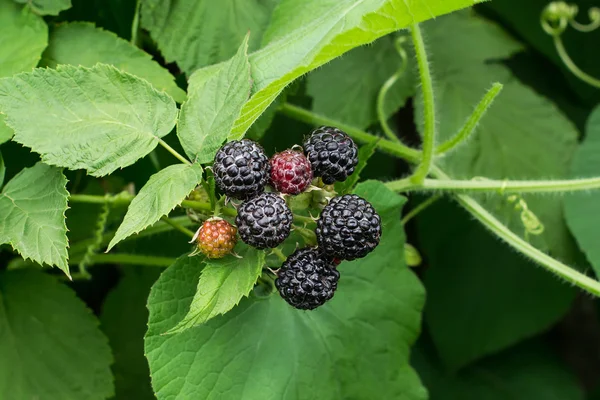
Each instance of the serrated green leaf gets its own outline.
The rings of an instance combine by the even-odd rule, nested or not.
[[[247,53],[249,36],[246,36],[234,57],[225,63],[199,70],[195,73],[196,85],[190,88],[189,99],[182,107],[177,133],[183,148],[189,157],[199,163],[206,163],[212,161],[216,153],[231,131],[233,125],[250,94],[251,86],[250,66]]]
[[[379,141],[374,141],[360,147],[358,154],[358,159],[359,161],[355,169],[354,173],[343,182],[339,182],[335,184],[336,193],[343,194],[351,192],[354,187],[358,182],[360,178],[361,173],[367,165],[369,158],[374,154],[377,147]]]
[[[312,108],[316,113],[327,116],[360,128],[366,128],[378,120],[376,108],[378,94],[383,85],[402,66],[402,61],[394,45],[394,37],[386,36],[375,41],[372,45],[360,47],[352,50],[345,55],[312,72],[307,79],[307,92],[313,99]],[[385,107],[385,116],[388,117],[405,104],[406,100],[415,94],[415,78],[412,68],[406,68],[404,73],[389,90],[386,96]],[[410,45],[406,44],[407,51]]]
[[[114,356],[114,362],[112,366],[115,380],[115,399],[130,400],[151,400],[155,399],[150,382],[150,373],[147,362],[144,356],[143,339],[147,326],[148,312],[146,308],[147,299],[152,285],[160,275],[161,270],[145,267],[127,267],[124,271],[124,275],[114,290],[109,293],[104,303],[100,320],[102,329],[108,337]]]
[[[10,140],[13,136],[13,131],[5,124],[4,119],[4,115],[0,114],[0,144],[1,144]]]
[[[596,216],[600,214],[600,195],[598,191],[568,194],[565,198],[565,215],[568,225],[576,240],[594,269],[596,276],[600,276],[600,249],[597,244],[597,239],[600,229]],[[587,123],[585,139],[576,151],[571,168],[571,175],[576,178],[600,176],[599,152],[600,148],[600,107],[597,107],[591,115]]]
[[[142,0],[141,19],[142,27],[148,30],[168,62],[176,62],[179,67],[189,75],[197,69],[226,60],[234,55],[245,35],[250,31],[251,35],[249,45],[251,50],[256,49],[261,41],[262,33],[266,27],[272,11],[279,0],[235,0],[224,2],[219,2],[208,0],[184,0],[178,1]]]
[[[486,90],[496,81],[504,84],[504,89],[483,118],[473,138],[455,152],[444,157],[440,162],[452,177],[467,179],[482,177],[497,179],[560,179],[566,176],[571,158],[577,142],[578,132],[574,125],[549,101],[518,81],[506,67],[491,61],[506,58],[522,47],[498,27],[482,19],[466,13],[457,13],[425,25],[432,62],[433,74],[438,82],[436,96],[439,140],[443,141],[458,132]],[[547,251],[563,260],[571,260],[573,256],[573,245],[562,214],[562,197],[523,196],[527,206],[546,227],[542,235],[528,235],[527,239],[543,251]],[[525,228],[514,202],[507,201],[507,196],[498,195],[479,198],[484,205],[515,232],[525,237]],[[418,101],[417,121],[422,121],[422,107]]]
[[[423,254],[429,265],[423,278],[427,291],[427,300],[425,320],[444,366],[449,369],[456,370],[483,357],[497,352],[548,329],[568,312],[576,293],[573,287],[569,287],[519,254],[513,251],[470,217],[468,213],[447,201],[438,201],[418,217],[418,232]]]
[[[5,175],[6,169],[4,161],[1,152],[0,154],[0,188],[1,188],[4,182]]]
[[[200,325],[221,314],[225,314],[238,304],[242,298],[248,296],[261,273],[265,262],[265,253],[245,245],[243,250],[239,254],[242,258],[237,258],[231,255],[219,260],[204,259],[200,257],[194,257],[196,268],[202,269],[196,292],[185,317],[173,328],[167,334],[180,333],[196,326]]]
[[[352,49],[415,23],[462,8],[476,4],[478,0],[433,0],[418,2],[410,2],[395,0],[283,0],[274,13],[267,35],[268,44],[258,51],[250,55],[250,63],[252,67],[253,89],[251,99],[244,107],[230,135],[230,139],[239,139],[282,91],[293,80]],[[190,85],[194,84],[192,75]]]
[[[419,333],[420,313],[424,300],[423,289],[415,275],[404,265],[404,235],[399,216],[404,199],[388,190],[379,182],[367,182],[358,186],[356,193],[371,201],[383,219],[383,234],[380,246],[365,259],[340,265],[341,277],[335,297],[322,307],[312,311],[296,311],[275,294],[267,298],[247,298],[227,314],[215,318],[202,325],[174,335],[163,335],[183,318],[192,300],[200,273],[195,262],[188,257],[183,257],[164,272],[152,289],[149,299],[149,329],[144,342],[152,374],[153,386],[158,399],[183,398],[222,399],[226,392],[226,398],[237,399],[291,400],[303,399],[336,400],[350,398],[358,400],[387,399],[421,400],[426,398],[426,392],[408,364],[409,348]]]
[[[157,89],[166,92],[180,103],[186,100],[186,93],[177,86],[173,77],[168,71],[153,60],[151,55],[146,53],[126,40],[120,38],[113,33],[96,27],[92,23],[75,22],[62,24],[53,29],[50,35],[49,45],[42,57],[42,65],[54,67],[58,64],[70,64],[76,66],[92,67],[98,63],[110,64],[121,70],[145,79]]]
[[[583,400],[585,397],[578,379],[550,348],[540,340],[532,340],[482,361],[455,374],[448,374],[440,364],[432,349],[421,343],[414,351],[413,364],[418,371],[430,393],[430,400]]]
[[[109,245],[107,252],[119,242],[129,236],[139,232],[158,221],[162,216],[166,215],[182,201],[202,180],[202,167],[197,164],[190,165],[176,164],[165,168],[150,177],[148,181],[133,200],[130,205],[123,221]]]
[[[48,166],[42,163],[38,163],[34,166],[23,170],[8,182],[0,194],[0,243],[8,243],[26,259],[31,259],[40,264],[46,264],[58,267],[69,276],[65,215],[68,193],[65,188],[67,181],[60,169]]]
[[[14,400],[29,400],[33,399],[48,400],[103,400],[115,393],[110,368],[112,358],[106,338],[98,328],[98,322],[82,301],[78,299],[72,291],[47,274],[32,270],[0,272],[0,368],[3,372],[0,377],[0,398]]]
[[[23,8],[12,0],[0,0],[0,25],[2,28],[2,33],[0,36],[0,78],[13,75],[20,72],[30,70],[35,67],[40,59],[42,53],[48,42],[48,30],[47,26],[42,18]]]
[[[102,176],[132,164],[155,148],[160,138],[169,133],[175,125],[177,110],[174,100],[165,93],[157,91],[146,81],[120,71],[109,65],[99,64],[91,68],[63,65],[53,69],[39,69],[0,80],[0,111],[6,115],[6,124],[15,131],[14,140],[40,153],[43,161],[49,164],[74,169],[86,169],[92,176]]]
[[[61,11],[69,9],[72,5],[70,0],[14,0],[18,3],[27,4],[36,14],[43,15],[58,15]]]

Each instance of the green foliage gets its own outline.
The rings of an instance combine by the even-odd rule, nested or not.
[[[211,162],[221,145],[227,138],[235,121],[239,115],[243,106],[249,98],[252,83],[247,53],[249,36],[246,36],[234,57],[230,60],[215,67],[210,67],[198,70],[194,75],[195,79],[195,85],[191,87],[189,100],[183,105],[178,126],[178,136],[187,155],[192,159],[201,163]]]
[[[43,15],[58,15],[61,11],[69,9],[71,6],[71,0],[13,0],[19,3],[27,4],[36,14]]]
[[[139,232],[158,221],[162,216],[166,215],[180,203],[202,180],[202,168],[197,164],[190,165],[182,164],[176,164],[163,169],[152,176],[132,202],[122,223],[108,247],[108,251],[119,242],[131,235]]]
[[[204,323],[214,317],[226,313],[239,303],[242,298],[250,294],[261,272],[265,262],[265,253],[244,245],[243,250],[238,253],[240,258],[230,255],[223,259],[217,260],[204,259],[198,256],[192,259],[197,262],[188,264],[192,267],[202,271],[189,310],[182,320],[167,333],[179,333]]]
[[[0,35],[0,77],[11,76],[19,72],[29,70],[36,66],[40,58],[41,54],[48,42],[48,29],[42,18],[23,8],[12,0],[0,0],[0,26],[2,26],[2,35]]]
[[[26,259],[31,259],[35,262],[59,267],[69,276],[69,267],[67,263],[67,239],[64,215],[67,208],[67,201],[68,193],[65,188],[67,181],[60,169],[39,163],[33,167],[25,169],[7,183],[0,194],[0,243],[8,243]]]
[[[404,237],[399,218],[399,209],[404,200],[376,181],[357,186],[356,193],[370,200],[383,218],[384,233],[381,245],[366,259],[340,265],[342,276],[335,298],[321,308],[310,312],[297,312],[278,297],[243,299],[239,306],[224,316],[215,318],[202,325],[174,335],[161,335],[178,324],[190,306],[200,272],[193,260],[184,256],[164,273],[153,288],[149,300],[150,320],[145,344],[157,399],[192,396],[206,399],[219,398],[226,390],[228,398],[295,399],[335,399],[351,397],[357,399],[387,398],[426,399],[426,394],[408,363],[408,348],[417,335],[424,298],[423,290],[412,272],[405,266],[403,250]]]
[[[96,63],[110,64],[121,70],[145,79],[157,89],[166,92],[179,103],[185,101],[186,95],[184,91],[177,86],[172,75],[162,67],[148,54],[112,33],[93,26],[93,24],[77,22],[57,26],[51,33],[48,47],[43,55],[42,63],[47,66],[54,67],[60,64],[70,64],[76,66],[93,67]]]
[[[478,363],[454,375],[447,374],[438,362],[432,349],[423,343],[415,349],[413,364],[420,374],[430,393],[430,400],[555,400],[583,400],[584,396],[573,373],[566,368],[547,345],[539,341],[528,341],[500,355],[495,356]]]
[[[250,55],[250,63],[252,67],[253,88],[250,101],[245,104],[230,136],[231,140],[240,138],[275,99],[287,85],[303,74],[312,70],[341,55],[352,48],[371,42],[380,37],[406,27],[411,23],[418,22],[474,4],[478,0],[449,0],[435,3],[435,7],[423,2],[416,4],[401,3],[391,0],[360,1],[350,0],[284,0],[275,11],[264,41],[267,45]],[[190,85],[194,86],[194,75],[190,79]]]
[[[313,99],[313,111],[345,122],[360,128],[365,128],[377,121],[376,102],[379,91],[386,80],[398,70],[402,63],[400,56],[395,49],[393,37],[384,37],[376,41],[372,45],[359,47],[310,74],[308,78],[307,92]],[[407,69],[401,78],[389,91],[386,98],[385,116],[389,116],[403,106],[408,98],[415,94],[415,79],[411,69]]]
[[[235,54],[239,44],[247,33],[251,33],[249,45],[251,50],[257,48],[272,11],[280,0],[233,0],[225,2],[202,0],[163,1],[159,0],[142,0],[142,26],[150,32],[168,62],[177,62],[178,66],[188,74],[202,67],[226,60]]]
[[[476,136],[457,151],[444,158],[441,163],[453,177],[468,179],[479,177],[502,179],[561,179],[568,174],[569,162],[576,145],[578,133],[573,124],[557,110],[554,105],[515,79],[507,68],[492,61],[506,58],[522,49],[521,45],[513,41],[500,28],[474,16],[458,13],[441,19],[434,24],[425,24],[425,31],[429,38],[429,51],[436,62],[432,65],[434,78],[440,82],[436,88],[440,141],[446,140],[459,130],[492,81],[500,81],[505,87],[479,125]],[[542,249],[551,252],[563,259],[571,259],[571,242],[562,214],[562,199],[558,197],[525,197],[528,206],[544,225],[549,227],[539,237],[529,236],[529,240]],[[515,210],[515,205],[500,194],[482,199],[483,203],[516,233],[523,234],[525,230],[519,212]],[[416,120],[421,121],[421,113],[417,112]]]
[[[150,383],[150,374],[143,350],[143,337],[147,329],[148,312],[146,308],[146,302],[152,285],[160,275],[160,270],[143,267],[132,267],[124,270],[124,275],[115,289],[110,292],[104,303],[100,319],[102,329],[108,338],[114,355],[114,362],[112,366],[115,383],[115,399],[122,399],[151,400],[155,399]]]
[[[596,239],[599,228],[597,220],[593,217],[600,214],[599,192],[587,193],[583,192],[569,195],[565,200],[565,216],[569,226],[580,247],[585,253],[597,276],[600,276],[600,249],[597,245]],[[598,158],[600,147],[600,107],[597,107],[590,117],[587,126],[585,139],[575,154],[572,164],[571,171],[572,176],[579,178],[599,175],[600,169]]]
[[[0,80],[0,109],[6,116],[6,122],[15,132],[14,140],[41,154],[43,161],[49,164],[74,169],[85,168],[92,176],[103,176],[133,163],[154,149],[159,139],[170,132],[174,126],[177,115],[175,103],[168,95],[151,87],[149,83],[108,65],[100,64],[90,68],[63,65],[55,69],[37,69],[30,73],[24,73]],[[37,116],[31,119],[32,111]]]
[[[499,351],[547,329],[565,314],[571,304],[575,294],[574,290],[535,266],[521,255],[508,251],[507,247],[474,221],[469,221],[468,214],[445,201],[432,206],[419,219],[419,236],[430,265],[424,276],[428,297],[425,318],[444,367],[455,370],[485,356]]]
[[[0,382],[0,398],[18,400],[40,399],[45,400],[101,400],[111,396],[114,390],[110,367],[112,358],[106,338],[98,328],[98,321],[72,291],[46,274],[35,271],[0,271],[0,353],[0,368],[3,372]]]

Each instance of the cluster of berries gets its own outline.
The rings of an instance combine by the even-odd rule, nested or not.
[[[276,154],[269,160],[259,143],[246,139],[228,142],[217,153],[214,160],[213,171],[217,187],[226,196],[244,201],[239,205],[236,220],[237,229],[222,219],[212,219],[205,222],[198,233],[198,248],[210,258],[219,258],[231,252],[236,242],[236,232],[246,244],[259,249],[273,248],[283,243],[290,233],[294,216],[283,197],[274,192],[264,192],[267,184],[281,194],[296,195],[308,189],[314,177],[320,178],[324,184],[332,184],[337,181],[343,181],[353,173],[358,161],[357,147],[350,137],[339,129],[331,127],[322,127],[315,130],[304,143],[303,150],[290,149]],[[333,297],[339,277],[336,267],[342,260],[353,260],[365,256],[378,245],[381,234],[381,220],[370,203],[356,195],[343,195],[332,199],[324,208],[317,223],[316,234],[318,246],[299,249],[290,255],[279,270],[275,284],[281,295],[289,304],[299,309],[314,309]]]

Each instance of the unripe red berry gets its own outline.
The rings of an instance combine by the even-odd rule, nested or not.
[[[308,188],[313,178],[313,175],[310,163],[303,153],[293,150],[286,150],[276,154],[270,159],[271,171],[271,182],[273,187],[279,192],[286,194],[296,195],[301,193]]]

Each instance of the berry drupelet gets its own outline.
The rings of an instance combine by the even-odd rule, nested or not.
[[[273,193],[263,193],[246,201],[239,207],[236,222],[241,239],[247,244],[258,249],[274,248],[280,244],[289,236],[291,228],[293,217],[292,213],[284,200],[279,196]]]
[[[282,298],[296,309],[310,310],[314,309],[322,305],[333,297],[336,289],[340,274],[331,263],[330,258],[326,257],[315,248],[304,248],[298,250],[288,257],[279,270],[275,284]]]
[[[311,135],[304,143],[304,150],[307,157],[311,164],[314,176],[322,178],[323,183],[328,184],[332,184],[337,181],[344,181],[347,177],[353,173],[355,168],[358,163],[358,150],[356,145],[348,135],[339,129],[332,127],[323,126],[313,131]]]
[[[264,191],[264,187],[268,182],[270,174],[270,168],[269,161],[262,147],[257,143],[248,139],[244,139],[239,141],[232,141],[225,144],[217,153],[214,160],[213,169],[216,184],[220,191],[226,195],[233,198],[244,200]]]
[[[274,189],[281,193],[295,195],[299,194],[306,190],[312,181],[313,177],[311,165],[303,153],[292,150],[286,150],[276,154],[270,159],[271,173],[271,182]]]
[[[212,219],[204,222],[200,229],[197,231],[196,241],[198,249],[209,258],[221,258],[232,252],[237,242],[237,229],[225,220],[219,219]]]
[[[369,202],[354,194],[349,194],[333,198],[323,210],[317,223],[316,234],[319,247],[326,255],[341,260],[352,260],[363,257],[376,248],[379,243],[381,235],[381,222],[380,217]]]

